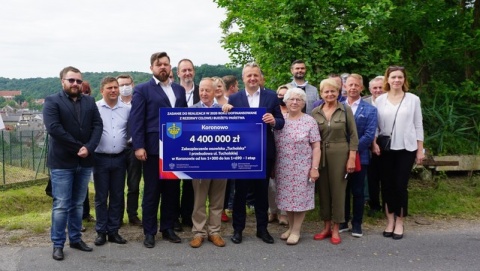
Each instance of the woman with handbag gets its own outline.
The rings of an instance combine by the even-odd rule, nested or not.
[[[389,66],[385,73],[384,90],[387,92],[376,99],[378,114],[378,135],[377,140],[373,147],[373,151],[381,157],[381,182],[384,205],[387,218],[387,225],[383,233],[384,237],[391,237],[396,240],[402,239],[404,232],[404,219],[408,214],[408,193],[407,189],[409,177],[414,162],[421,164],[424,158],[423,143],[424,138],[420,100],[417,96],[408,92],[407,74],[404,67],[396,66]]]
[[[287,245],[294,245],[298,243],[300,236],[301,227],[307,210],[314,209],[315,181],[319,178],[318,166],[320,162],[320,136],[316,121],[309,115],[302,112],[307,100],[305,91],[299,88],[292,88],[287,91],[283,100],[286,104],[288,112],[284,114],[285,121],[285,125],[283,129],[274,131],[275,141],[277,148],[277,156],[275,168],[276,196],[276,202],[279,209],[286,211],[288,219],[288,223],[289,229],[281,235],[281,239],[286,241]]]
[[[346,179],[349,173],[353,173],[355,169],[356,152],[358,148],[358,139],[355,121],[351,108],[340,103],[337,99],[340,87],[334,79],[324,79],[320,85],[320,93],[322,98],[325,102],[312,110],[312,116],[316,121],[320,130],[321,140],[321,154],[319,187],[320,209],[320,216],[324,223],[324,227],[321,232],[314,236],[314,240],[321,240],[330,237],[330,242],[335,245],[341,243],[339,232],[339,225],[345,222],[345,200],[347,180]],[[350,137],[348,142],[346,137],[347,133]]]

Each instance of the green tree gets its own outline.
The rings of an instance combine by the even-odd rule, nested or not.
[[[406,67],[412,92],[420,95],[424,112],[424,126],[426,134],[426,145],[439,153],[449,153],[456,150],[464,153],[479,153],[479,144],[472,144],[460,151],[458,145],[465,145],[463,139],[469,142],[478,142],[480,135],[480,91],[478,83],[480,76],[480,0],[329,0],[325,1],[311,0],[212,0],[220,7],[225,8],[227,17],[220,25],[223,31],[222,44],[227,51],[233,64],[242,65],[249,61],[257,61],[266,75],[268,85],[273,87],[289,81],[289,64],[296,59],[304,59],[309,69],[308,81],[316,86],[328,73],[353,72],[360,73],[367,79],[383,73],[388,65],[401,65]]]
[[[220,24],[223,31],[222,43],[234,64],[241,65],[253,60],[258,61],[271,83],[282,84],[289,76],[289,64],[295,59],[304,59],[310,69],[309,80],[317,82],[330,72],[356,72],[368,77],[383,73],[387,65],[396,64],[405,65],[413,76],[413,83],[423,86],[433,79],[441,78],[454,84],[460,84],[467,79],[474,80],[479,76],[480,58],[476,57],[480,48],[480,1],[466,0],[459,1],[447,0],[332,0],[328,1],[302,0],[293,1],[285,0],[213,0],[221,7],[227,10],[227,18]]]

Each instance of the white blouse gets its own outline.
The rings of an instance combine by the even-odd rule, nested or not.
[[[389,102],[387,98],[388,93],[380,95],[375,101],[377,109],[378,124],[377,135],[390,135],[392,131],[392,127],[395,119],[395,115],[398,108],[398,113],[396,117],[395,125],[391,141],[391,150],[400,150],[404,149],[408,151],[413,151],[417,150],[417,141],[424,141],[423,123],[422,118],[421,105],[419,97],[411,93],[406,92],[402,104],[394,105]]]

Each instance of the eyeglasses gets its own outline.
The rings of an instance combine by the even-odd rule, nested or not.
[[[64,79],[62,80],[67,80],[70,84],[74,84],[75,82],[79,85],[82,84],[83,81],[79,79],[67,78],[69,79]]]
[[[298,102],[296,103],[304,102],[304,100],[299,98],[289,98],[288,101],[293,102]]]

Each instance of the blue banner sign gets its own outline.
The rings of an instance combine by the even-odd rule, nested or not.
[[[267,125],[262,121],[262,117],[266,112],[266,108],[234,108],[228,113],[222,112],[220,108],[160,108],[160,147],[159,154],[160,178],[166,179],[264,179],[266,175],[266,133]]]

